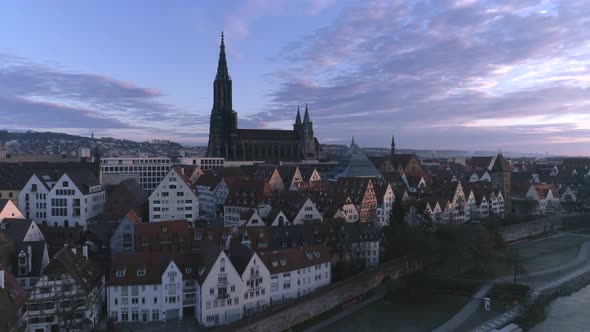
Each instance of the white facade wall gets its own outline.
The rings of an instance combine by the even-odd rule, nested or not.
[[[19,208],[25,216],[39,224],[43,224],[47,222],[47,196],[49,192],[47,188],[37,176],[33,175],[25,185],[19,194]]]
[[[107,286],[107,311],[110,318],[118,322],[123,322],[138,321],[143,322],[156,321],[170,319],[182,319],[183,315],[183,274],[172,260],[162,275],[160,283],[156,284],[113,286]],[[125,271],[125,273],[137,273],[137,271]]]
[[[318,210],[314,203],[308,198],[306,202],[303,205],[301,209],[292,221],[291,220],[292,224],[303,224],[307,220],[322,220],[321,214]]]
[[[47,221],[48,225],[61,227],[86,226],[87,220],[103,212],[105,200],[105,192],[100,185],[96,186],[95,192],[90,191],[86,196],[79,190],[67,174],[64,174],[51,189],[47,195]]]
[[[352,242],[352,249],[354,257],[361,259],[365,259],[367,267],[375,266],[379,264],[379,241],[363,241],[359,242]]]
[[[114,175],[125,175],[132,177],[139,176],[139,183],[146,193],[151,194],[166,175],[172,167],[171,158],[159,157],[122,157],[118,158],[101,158],[101,184],[107,182],[109,176]]]
[[[248,315],[265,310],[270,304],[270,272],[260,259],[258,255],[254,253],[243,273],[242,278],[242,302],[244,305],[244,315]]]
[[[279,273],[271,274],[270,291],[272,305],[285,302],[310,293],[323,286],[329,285],[331,281],[331,262],[326,262],[320,264],[312,265],[301,268]],[[280,260],[277,264],[281,264]]]
[[[195,316],[201,325],[208,327],[227,324],[241,319],[243,315],[243,284],[241,278],[231,263],[225,252],[222,251],[215,262],[206,278],[201,285],[197,286],[197,306],[195,310]]]
[[[199,213],[199,199],[186,182],[183,181],[175,169],[171,169],[151,195],[149,196],[150,222],[156,222],[169,220],[186,219],[190,221],[194,221],[198,219]]]

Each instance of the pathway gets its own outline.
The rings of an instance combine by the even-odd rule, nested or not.
[[[506,282],[512,280],[512,276],[506,276],[492,281],[483,283],[479,290],[473,297],[455,316],[432,332],[440,332],[455,331],[471,317],[482,305],[481,299],[486,295],[493,286],[495,282]],[[528,274],[528,277],[537,277],[551,274],[570,269],[574,267],[588,262],[590,255],[590,241],[582,244],[576,258],[571,261],[561,265]],[[534,288],[530,293],[529,301],[535,301],[542,292],[561,286],[562,284],[590,271],[590,265],[586,265],[577,270]],[[522,313],[524,309],[522,305],[518,304],[499,316],[485,323],[472,331],[481,332],[492,331],[496,328],[504,326]],[[590,238],[590,235],[565,232],[558,232],[559,234],[545,238],[532,240],[536,242],[566,235],[572,235]]]
[[[305,332],[315,332],[319,331],[324,328],[363,308],[372,303],[381,299],[385,296],[387,292],[384,287],[376,288],[375,294],[363,301],[359,303],[355,304],[324,320],[315,325],[308,328],[303,331]]]
[[[472,297],[472,298],[458,313],[445,323],[432,331],[435,332],[439,332],[456,331],[467,319],[473,315],[482,304],[482,300],[492,287],[495,283],[491,282],[484,283]]]

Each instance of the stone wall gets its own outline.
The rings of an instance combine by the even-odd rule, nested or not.
[[[249,322],[247,317],[236,323],[225,327],[219,328],[218,331],[271,332],[287,330],[292,327],[344,303],[349,300],[358,297],[380,285],[385,278],[396,279],[421,269],[422,265],[418,260],[403,258],[391,262],[385,263],[373,270],[363,272],[353,277],[326,287],[293,302],[275,307],[268,311],[253,317],[254,322]]]
[[[582,221],[587,220],[590,227],[590,215],[585,215],[556,215],[544,217],[544,218],[528,222],[509,226],[501,228],[499,231],[505,242],[511,242],[523,239],[529,237],[545,233],[562,227],[563,223],[575,221]]]

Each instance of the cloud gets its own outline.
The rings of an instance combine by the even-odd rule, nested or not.
[[[0,116],[3,120],[0,127],[12,129],[39,129],[66,128],[84,132],[114,130],[124,135],[119,137],[130,138],[131,132],[141,130],[147,133],[158,133],[166,137],[182,137],[185,142],[187,138],[196,138],[208,122],[208,116],[194,114],[181,110],[160,101],[164,94],[157,89],[138,86],[132,83],[101,75],[73,72],[54,66],[37,64],[18,57],[0,53]]]
[[[584,130],[570,130],[590,115],[590,71],[586,65],[590,59],[590,8],[582,1],[522,1],[417,1],[372,1],[342,10],[332,22],[300,39],[289,42],[275,58],[282,59],[285,69],[270,75],[277,82],[277,88],[269,92],[269,111],[253,115],[252,119],[278,121],[294,118],[293,106],[309,100],[317,135],[347,142],[352,134],[367,145],[386,145],[393,128],[402,147],[457,147],[477,149],[503,147],[517,147],[524,150],[544,149],[547,142],[564,142],[589,134]],[[543,119],[545,124],[564,131],[516,132],[515,126],[473,126],[476,120],[484,124],[495,120],[509,124],[511,119]],[[577,115],[578,123],[552,121],[555,116],[565,114]],[[523,123],[528,130],[536,123]],[[517,140],[531,145],[517,144]]]

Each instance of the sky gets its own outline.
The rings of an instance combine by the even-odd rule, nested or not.
[[[359,146],[388,147],[394,133],[398,148],[428,149],[497,150],[590,156],[590,7],[588,0],[432,1],[311,0],[119,1],[29,1],[8,0],[0,2],[0,129],[50,131],[100,137],[106,136],[136,140],[167,139],[190,145],[206,145],[221,31],[225,33],[229,69],[233,82],[233,103],[240,128],[292,129],[297,107],[308,104],[316,135],[322,143],[349,144],[352,135]]]

